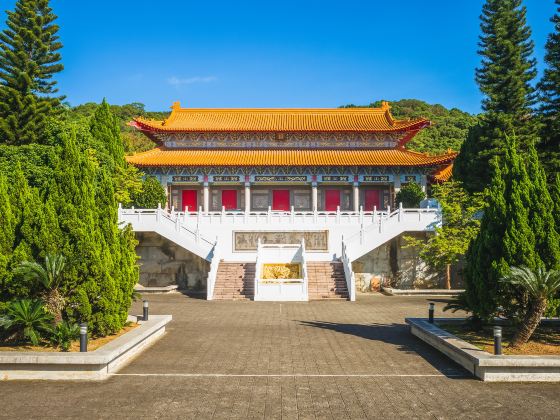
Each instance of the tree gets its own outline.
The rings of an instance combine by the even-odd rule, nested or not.
[[[540,93],[541,106],[539,110],[543,121],[542,140],[539,147],[539,150],[543,165],[549,175],[549,181],[553,182],[556,173],[560,173],[560,60],[560,0],[556,0],[557,12],[551,19],[554,25],[554,32],[549,35],[546,45],[545,61],[547,65],[542,78],[538,85]]]
[[[165,207],[167,200],[165,190],[159,182],[154,176],[147,176],[142,183],[142,190],[137,194],[133,196],[133,204],[136,208],[151,209],[157,208],[160,203],[162,207]]]
[[[124,150],[117,119],[111,110],[105,99],[102,102],[97,108],[90,122],[90,131],[95,141],[96,150],[108,155],[111,160],[110,164],[117,168],[124,167],[126,164],[124,157]]]
[[[451,289],[451,275],[450,271],[451,265],[460,261],[464,256],[470,243],[478,234],[480,227],[480,221],[479,214],[484,206],[484,199],[481,193],[469,194],[458,181],[449,181],[434,187],[433,196],[437,199],[442,211],[442,226],[437,228],[434,235],[425,242],[414,237],[405,237],[407,246],[420,248],[419,256],[431,268],[435,270],[446,269],[446,288]]]
[[[539,182],[533,183],[528,175],[527,168],[532,168],[532,174],[542,174],[538,160],[526,163],[520,154],[515,139],[506,137],[504,141],[506,148],[503,158],[496,158],[493,180],[489,190],[479,233],[470,245],[466,255],[465,282],[465,294],[461,298],[476,317],[483,320],[488,319],[500,312],[511,319],[522,319],[527,309],[527,299],[524,291],[517,288],[507,287],[499,281],[508,271],[510,266],[525,266],[533,270],[539,267],[554,268],[558,263],[560,256],[558,252],[558,235],[550,221],[553,209],[545,204],[550,202],[550,196],[546,188],[542,189]],[[529,151],[530,156],[535,156],[534,147],[530,146]]]
[[[402,203],[403,206],[407,208],[417,208],[420,206],[420,202],[426,197],[425,193],[420,185],[414,182],[412,182],[403,186],[397,194],[395,199],[397,203]]]
[[[511,267],[508,273],[502,277],[501,281],[509,285],[518,286],[528,293],[529,301],[529,308],[526,313],[521,324],[517,329],[511,342],[509,347],[517,347],[528,342],[538,325],[547,308],[547,302],[552,299],[560,288],[560,271],[554,270],[548,271],[541,266],[533,270],[526,267]]]
[[[59,51],[62,47],[57,34],[59,27],[53,22],[57,19],[49,5],[49,0],[20,0],[16,3],[14,11],[8,11],[7,27],[0,35],[0,142],[11,144],[24,144],[40,142],[49,116],[57,114],[60,110],[61,97],[50,96],[57,92],[56,83],[53,79],[54,75],[62,70],[63,66],[60,62],[61,57]]]
[[[535,103],[535,91],[531,84],[536,75],[536,61],[532,58],[534,46],[531,40],[531,31],[526,22],[526,8],[521,6],[521,0],[487,0],[483,8],[481,18],[480,54],[482,58],[481,65],[476,71],[476,80],[484,97],[482,104],[484,112],[477,125],[471,128],[454,165],[454,176],[463,182],[468,191],[481,191],[488,186],[492,178],[491,162],[494,157],[503,154],[503,134],[516,136],[522,147],[537,141],[538,126],[533,116],[532,107]]]
[[[63,279],[66,263],[65,258],[61,255],[52,255],[48,254],[45,258],[44,265],[39,264],[33,261],[23,261],[16,269],[16,274],[26,279],[40,284],[44,291],[42,298],[49,313],[53,315],[55,324],[62,321],[62,313],[65,303],[65,298],[60,291]]]
[[[37,300],[24,299],[13,301],[8,305],[5,316],[0,317],[0,328],[4,329],[12,337],[18,341],[28,341],[37,346],[42,336],[50,332],[51,328],[52,317],[45,309],[41,301]]]

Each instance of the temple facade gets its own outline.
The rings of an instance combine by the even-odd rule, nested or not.
[[[417,182],[425,192],[432,183],[445,181],[450,175],[455,152],[435,156],[409,151],[405,145],[421,130],[430,125],[427,119],[397,120],[391,115],[389,103],[384,102],[380,108],[306,109],[205,109],[183,108],[175,102],[169,117],[164,122],[137,118],[131,124],[157,143],[154,149],[128,157],[128,161],[158,179],[167,192],[167,208],[158,210],[184,226],[192,226],[197,235],[207,236],[210,243],[221,242],[222,261],[251,261],[258,258],[257,240],[265,244],[288,245],[305,238],[307,243],[308,259],[336,263],[343,257],[341,247],[344,237],[355,236],[371,224],[382,223],[384,216],[389,221],[395,211],[400,210],[399,220],[404,220],[406,209],[402,209],[396,201],[396,195],[404,184]],[[361,250],[354,252],[355,259],[364,255]],[[235,226],[242,219],[245,226]]]

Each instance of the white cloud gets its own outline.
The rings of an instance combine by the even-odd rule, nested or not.
[[[217,78],[213,76],[197,77],[184,78],[180,78],[176,76],[173,76],[167,79],[168,84],[176,87],[180,86],[193,84],[200,83],[209,83],[217,80]]]

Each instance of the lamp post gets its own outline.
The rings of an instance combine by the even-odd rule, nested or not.
[[[429,306],[429,323],[434,323],[434,317],[435,305],[434,303],[430,303]]]
[[[493,330],[494,336],[494,354],[497,355],[502,355],[502,327],[498,326],[494,326]]]
[[[81,323],[80,326],[80,352],[87,352],[87,343],[88,339],[87,336],[87,323]]]
[[[149,315],[149,302],[146,300],[144,300],[143,303],[143,321],[148,321]]]

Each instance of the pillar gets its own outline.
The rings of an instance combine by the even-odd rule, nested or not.
[[[396,202],[396,195],[401,189],[401,177],[400,173],[395,175],[394,174],[393,192],[392,197],[390,200],[394,205],[395,208],[399,206],[399,203]]]
[[[427,193],[427,175],[424,174],[420,176],[420,185],[424,193]]]
[[[318,197],[317,186],[317,182],[313,182],[312,185],[312,211],[315,212],[318,210]]]
[[[203,211],[204,213],[208,213],[209,211],[209,186],[208,182],[204,182],[203,193]]]
[[[245,182],[245,212],[248,213],[251,211],[251,191],[250,184],[249,182]]]
[[[358,182],[354,182],[353,185],[353,210],[356,212],[360,211],[359,210],[359,186]]]

